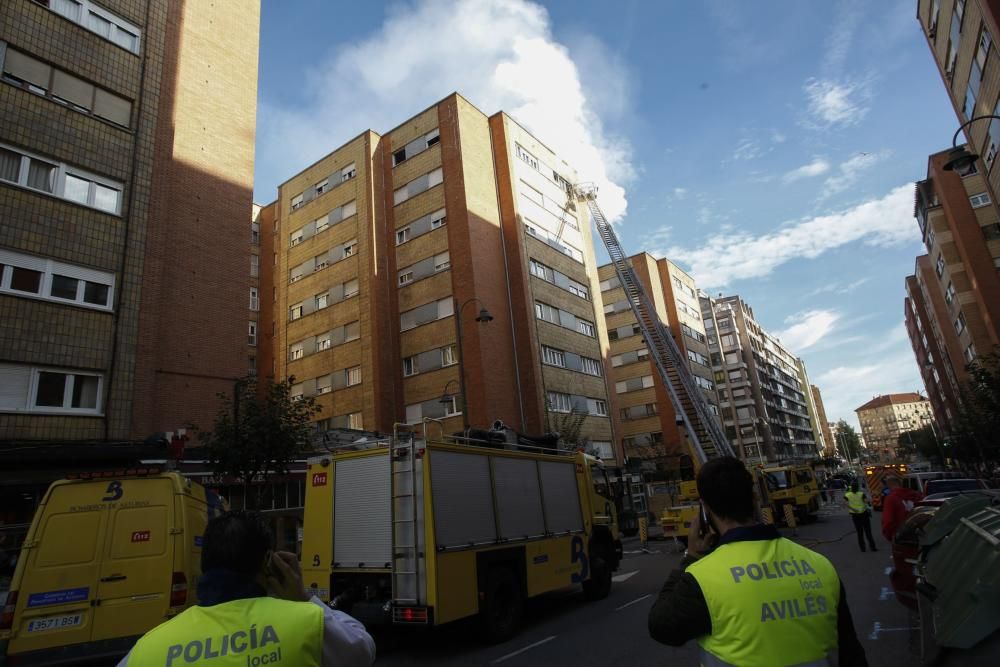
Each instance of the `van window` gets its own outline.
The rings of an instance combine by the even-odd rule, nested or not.
[[[89,563],[95,560],[100,532],[100,525],[103,512],[97,511],[54,514],[48,517],[43,528],[34,567],[42,568]]]

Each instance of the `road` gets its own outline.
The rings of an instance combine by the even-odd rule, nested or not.
[[[504,644],[489,646],[479,645],[469,625],[446,626],[433,631],[379,639],[379,665],[490,665],[546,666],[566,664],[585,666],[673,664],[697,665],[697,645],[693,642],[679,649],[662,646],[649,638],[646,627],[647,613],[669,571],[679,562],[681,554],[671,542],[649,542],[650,554],[641,553],[640,545],[632,539],[626,543],[626,555],[609,598],[596,602],[586,602],[577,590],[550,595],[529,603],[522,633]],[[918,631],[909,611],[894,600],[888,582],[889,546],[878,534],[879,513],[872,517],[879,551],[860,554],[845,506],[824,506],[816,522],[799,528],[797,537],[786,535],[832,559],[844,583],[857,631],[872,664],[893,665],[917,664]]]

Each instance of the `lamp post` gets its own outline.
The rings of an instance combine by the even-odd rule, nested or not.
[[[462,387],[458,380],[452,379],[447,382],[442,391],[442,395],[438,402],[446,406],[450,405],[454,405],[455,394],[449,393],[448,389],[453,383],[457,385],[460,391]],[[447,407],[444,415],[447,416]]]
[[[962,124],[956,131],[953,137],[953,146],[950,152],[948,161],[944,164],[943,168],[948,171],[964,171],[974,164],[980,156],[965,149],[965,147],[959,147],[957,144],[958,137],[965,128],[974,122],[985,119],[995,119],[1000,120],[1000,116],[990,114],[975,117]]]
[[[484,324],[494,319],[482,303],[477,297],[470,298],[459,306],[457,298],[453,297],[456,321],[458,355],[461,393],[462,393],[463,430],[467,438],[470,426],[469,422],[467,393],[468,387],[465,376],[462,317],[462,313],[465,307],[472,303],[478,303],[481,308],[474,321]]]

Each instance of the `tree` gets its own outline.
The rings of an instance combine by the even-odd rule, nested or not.
[[[854,461],[859,459],[861,452],[861,440],[855,429],[844,420],[839,420],[834,431],[834,439],[837,445],[838,451],[849,461]]]
[[[955,456],[964,459],[973,458],[996,461],[1000,455],[1000,441],[995,434],[1000,433],[1000,348],[992,353],[980,356],[967,367],[970,377],[969,383],[963,390],[958,425],[959,436],[951,439],[956,449]]]
[[[193,426],[204,449],[205,455],[217,476],[233,476],[244,484],[244,495],[249,506],[256,506],[260,496],[260,490],[251,496],[247,492],[254,481],[266,481],[274,475],[287,473],[288,464],[309,448],[312,417],[321,410],[312,397],[291,398],[291,390],[294,377],[282,382],[267,381],[262,387],[253,376],[236,381],[234,388],[235,398],[223,393],[218,394],[221,406],[211,431],[202,431]]]
[[[590,439],[586,437],[580,437],[585,419],[588,415],[587,411],[579,410],[575,404],[568,413],[554,411],[550,402],[546,398],[546,432],[559,434],[559,449],[573,449],[582,448],[589,451]]]
[[[922,428],[905,432],[898,437],[897,444],[897,454],[902,458],[913,456],[918,454],[926,459],[940,460],[940,453],[939,444],[931,427],[927,426]]]

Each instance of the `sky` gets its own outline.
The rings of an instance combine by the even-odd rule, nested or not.
[[[322,0],[262,0],[255,200],[273,201],[277,185],[368,128],[384,132],[457,90],[487,114],[506,110],[599,187],[599,204],[615,224],[626,253],[646,251],[679,263],[711,295],[739,293],[753,308],[758,321],[805,361],[811,382],[821,389],[828,418],[858,424],[853,410],[877,394],[924,390],[903,323],[904,282],[922,248],[913,212],[913,182],[926,177],[927,155],[946,149],[958,122],[915,16],[917,0],[806,2],[791,0],[616,1],[438,0],[351,3]]]

